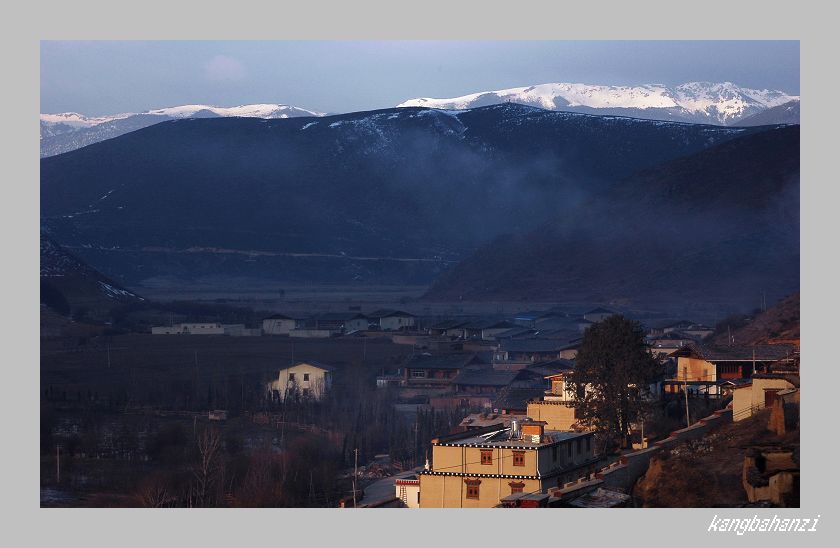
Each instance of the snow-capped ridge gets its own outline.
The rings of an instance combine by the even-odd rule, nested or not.
[[[324,113],[285,104],[275,103],[263,103],[226,107],[220,107],[212,105],[198,104],[183,105],[163,108],[134,113],[124,113],[102,116],[87,116],[76,112],[54,113],[40,113],[40,121],[49,124],[64,124],[78,128],[95,126],[140,115],[166,116],[172,118],[189,118],[201,113],[211,113],[217,116],[224,117],[286,118],[307,116],[322,117]]]
[[[660,118],[664,117],[709,123],[731,124],[744,117],[801,98],[776,90],[760,90],[741,87],[731,82],[714,83],[708,82],[689,82],[673,87],[661,84],[647,84],[635,86],[617,86],[576,83],[550,83],[474,93],[458,97],[443,99],[425,97],[412,99],[400,103],[397,107],[424,107],[440,109],[465,109],[505,102],[514,102],[552,110],[574,110],[595,111],[605,109],[633,109],[651,115],[657,112]]]

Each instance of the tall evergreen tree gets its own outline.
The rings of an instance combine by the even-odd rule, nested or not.
[[[575,396],[573,405],[581,422],[609,435],[626,446],[632,424],[641,418],[649,404],[649,386],[661,377],[665,367],[651,353],[645,342],[645,333],[640,323],[617,314],[589,327],[585,333],[576,358],[575,370],[567,384],[567,389]]]

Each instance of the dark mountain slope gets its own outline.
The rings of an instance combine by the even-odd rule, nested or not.
[[[92,318],[104,316],[114,305],[142,301],[142,298],[125,289],[62,248],[42,233],[40,240],[40,294],[41,304],[64,316],[84,314]]]
[[[431,299],[587,299],[592,301],[689,300],[757,302],[763,290],[775,299],[799,288],[799,126],[791,126],[742,137],[699,153],[642,172],[617,184],[613,189],[581,206],[574,212],[526,234],[499,238],[440,277],[426,296]]]
[[[748,345],[767,344],[774,340],[798,340],[800,336],[800,296],[798,292],[785,298],[766,310],[752,317],[740,315],[726,319],[718,324],[717,331],[707,343],[716,346],[726,346],[730,344]]]
[[[74,128],[64,124],[58,124],[54,125],[41,122],[41,132],[40,149],[42,158],[56,155],[74,150],[104,140],[114,138],[139,129],[171,119],[170,117],[145,114],[138,114],[124,119],[119,119],[85,128]]]
[[[41,221],[55,238],[101,270],[131,283],[160,274],[194,278],[210,274],[293,281],[427,282],[458,259],[498,234],[527,230],[570,209],[631,173],[758,130],[728,128],[554,112],[510,104],[456,112],[403,108],[317,118],[271,120],[222,118],[166,122],[41,161]]]
[[[800,101],[792,101],[749,116],[732,125],[740,127],[747,127],[764,125],[783,124],[800,124]]]

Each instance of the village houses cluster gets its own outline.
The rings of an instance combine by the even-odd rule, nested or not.
[[[416,412],[418,408],[456,408],[471,411],[454,431],[433,439],[425,465],[393,477],[393,495],[381,500],[362,500],[362,506],[465,507],[628,506],[626,483],[644,471],[633,464],[635,456],[612,457],[599,452],[593,432],[579,420],[574,405],[574,394],[566,389],[585,330],[617,312],[599,307],[579,315],[557,310],[523,312],[507,317],[424,317],[398,310],[331,312],[312,315],[276,314],[264,319],[259,329],[236,325],[187,323],[153,329],[153,333],[179,335],[277,336],[315,338],[352,337],[389,337],[395,344],[410,345],[413,353],[396,366],[377,377],[377,387],[398,390],[402,412]],[[776,404],[783,411],[799,404],[799,340],[779,340],[772,344],[711,346],[707,342],[715,329],[688,320],[672,320],[649,324],[646,341],[652,354],[667,364],[661,377],[648,387],[649,398],[710,399],[728,403],[715,417],[738,422]],[[319,399],[330,390],[340,366],[304,360],[281,368],[267,389],[273,398],[280,401],[292,394]],[[649,458],[650,442],[641,424],[635,429],[632,449]],[[690,427],[715,423],[711,422],[688,417]]]

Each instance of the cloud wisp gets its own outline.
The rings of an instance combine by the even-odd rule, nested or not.
[[[204,64],[204,68],[206,79],[213,81],[242,81],[246,76],[246,70],[243,64],[238,60],[232,57],[224,55],[217,55]]]

